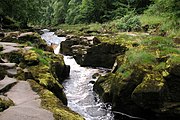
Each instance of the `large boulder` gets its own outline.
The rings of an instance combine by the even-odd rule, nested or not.
[[[54,93],[63,103],[63,104],[67,105],[67,99],[63,91],[63,86],[55,79],[51,73],[51,72],[48,66],[44,65],[38,65],[36,66],[30,66],[28,69],[29,71],[32,75],[35,80],[36,81],[42,86],[43,86]],[[38,69],[38,73],[37,71]]]
[[[124,45],[113,43],[114,44],[106,43],[101,43],[101,42],[97,37],[93,36],[83,36],[79,37],[75,36],[67,36],[67,40],[62,42],[61,45],[61,49],[60,51],[62,54],[74,56],[76,62],[82,66],[102,67],[111,68],[113,65],[117,56],[123,54],[124,54],[127,49],[128,48]]]
[[[143,79],[143,80],[134,90],[131,97],[132,97],[132,99],[137,105],[142,107],[146,109],[153,109],[160,108],[162,105],[164,100],[167,93],[167,89],[165,83],[165,81],[163,77],[160,73],[156,72],[154,73],[144,75],[146,76]]]
[[[66,79],[69,75],[70,71],[70,67],[69,65],[65,65],[63,58],[63,56],[59,54],[52,54],[50,53],[49,55],[51,59],[50,62],[50,69],[54,77],[58,79],[61,84],[65,78]]]
[[[112,68],[116,58],[119,55],[124,54],[127,49],[126,47],[118,44],[112,44],[104,43],[100,43],[102,44],[95,45],[91,47],[85,47],[84,49],[80,49],[83,51],[80,51],[80,50],[75,53],[74,57],[77,63],[81,65],[82,66],[86,66],[101,67]]]

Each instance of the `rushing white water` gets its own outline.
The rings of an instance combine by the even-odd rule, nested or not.
[[[96,69],[84,67],[80,67],[75,61],[73,57],[69,56],[64,56],[65,63],[71,67],[70,73],[70,77],[64,81],[63,85],[65,89],[64,90],[66,94],[68,101],[68,107],[69,107],[74,111],[78,113],[83,116],[86,120],[113,120],[113,116],[114,117],[111,111],[111,106],[106,104],[101,101],[100,100],[98,96],[94,93],[93,88],[93,84],[90,82],[96,80],[92,78],[92,76],[94,73],[98,73],[102,74],[106,72],[106,70],[102,69]],[[52,32],[45,30],[43,36],[42,34],[42,38],[46,40],[48,44],[54,43],[59,45],[54,52],[59,53],[60,43],[60,42],[65,40],[65,38],[63,37],[58,37]]]
[[[102,69],[96,69],[81,67],[77,64],[73,58],[69,56],[65,56],[64,58],[66,64],[71,66],[71,71],[69,79],[65,80],[64,84],[62,85],[65,87],[65,91],[68,101],[68,106],[73,110],[84,116],[86,120],[113,120],[113,114],[112,114],[110,109],[111,107],[101,102],[97,95],[93,92],[93,84],[89,82],[95,80],[91,78],[94,73],[100,73],[102,74],[106,71]]]

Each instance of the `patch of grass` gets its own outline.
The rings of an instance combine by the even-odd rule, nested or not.
[[[169,47],[174,47],[174,44],[171,38],[164,37],[158,36],[151,36],[141,42],[142,45],[151,46],[158,46],[156,47],[160,48],[164,46]]]
[[[162,24],[164,22],[164,18],[159,16],[156,16],[144,14],[139,17],[142,24],[143,25],[153,25]]]
[[[153,65],[156,61],[156,57],[152,54],[149,52],[142,50],[141,51],[139,50],[133,49],[126,52],[127,59],[130,65],[130,66],[139,65],[145,65],[152,64]]]

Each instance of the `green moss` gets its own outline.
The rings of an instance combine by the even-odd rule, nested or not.
[[[28,65],[35,63],[39,64],[37,63],[39,62],[38,58],[39,56],[38,55],[35,51],[31,50],[30,50],[26,52],[24,56],[25,63],[26,61]]]
[[[162,75],[158,73],[148,73],[150,74],[146,74],[146,76],[144,78],[142,83],[138,85],[134,91],[135,92],[141,92],[139,91],[144,92],[156,92],[162,90],[165,86],[165,80],[164,80]]]
[[[33,90],[39,94],[41,98],[41,103],[42,107],[50,111],[54,114],[55,120],[84,120],[80,115],[74,112],[67,107],[63,105],[63,103],[50,91],[46,89],[41,86],[36,82],[32,80],[29,80],[30,83]]]
[[[44,65],[40,65],[36,66],[33,66],[28,68],[30,72],[31,72],[33,76],[39,83],[40,84],[45,87],[47,88],[51,88],[55,86],[53,85],[56,84],[62,89],[62,87],[53,76],[50,71],[48,66]],[[37,71],[38,69],[38,73]]]

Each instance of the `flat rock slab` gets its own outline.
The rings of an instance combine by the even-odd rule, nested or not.
[[[39,95],[38,95],[33,91],[32,90],[28,82],[26,81],[19,81],[16,85],[12,87],[10,91],[6,93],[7,97],[8,97],[14,102],[15,106],[13,106],[4,111],[5,112],[0,113],[0,120],[54,120],[53,114],[50,112],[42,108],[41,107],[41,100],[39,99]]]
[[[17,82],[17,80],[13,78],[10,78],[7,76],[6,75],[4,79],[0,81],[0,92],[6,91],[13,85]]]
[[[10,68],[12,68],[16,66],[16,63],[0,63],[0,66]]]

